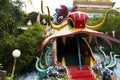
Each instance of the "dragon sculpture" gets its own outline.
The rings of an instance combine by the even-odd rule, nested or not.
[[[100,51],[103,55],[104,59],[103,64],[106,68],[113,69],[117,63],[117,61],[116,57],[119,57],[120,55],[114,54],[115,53],[111,51],[110,54],[110,60],[104,51],[103,50],[104,47],[99,47]]]
[[[112,71],[117,64],[117,60],[116,57],[120,56],[120,55],[114,54],[114,52],[110,51],[110,57],[108,57],[108,54],[107,56],[103,49],[105,47],[100,46],[98,47],[104,58],[105,59],[98,64],[99,65],[93,66],[93,69],[97,76],[99,76],[103,75],[103,80],[106,79],[104,80],[108,80],[108,77],[110,79],[111,78],[111,80],[115,80],[117,79],[113,79],[116,77],[110,77],[115,75],[112,75],[115,73]]]
[[[75,43],[71,45],[78,44],[76,45],[75,45],[77,49],[75,49],[73,46],[74,49],[78,51],[79,60],[82,60],[80,61],[79,61],[80,65],[82,64],[86,64],[90,66],[92,67],[93,66],[97,65],[98,63],[94,57],[92,50],[89,44],[90,44],[91,41],[93,37],[96,38],[98,37],[103,39],[112,47],[111,41],[115,42],[120,43],[120,40],[117,39],[106,34],[105,33],[96,31],[97,29],[102,27],[105,23],[109,12],[113,11],[120,12],[119,10],[115,9],[109,9],[107,10],[103,19],[100,23],[94,26],[90,26],[86,24],[88,19],[88,15],[86,13],[78,11],[74,11],[76,10],[76,7],[73,9],[75,9],[72,13],[72,10],[69,14],[65,6],[60,6],[65,9],[66,9],[67,14],[63,15],[63,19],[60,20],[60,23],[57,24],[57,25],[52,22],[50,16],[50,11],[48,7],[47,8],[48,12],[48,16],[50,24],[50,26],[53,32],[52,32],[50,36],[49,36],[43,41],[41,46],[39,47],[38,51],[42,52],[40,58],[37,57],[36,65],[36,69],[40,72],[47,72],[48,66],[49,68],[52,64],[59,65],[67,66],[68,65],[67,61],[68,55],[67,58],[64,54],[60,54],[64,56],[59,57],[60,55],[59,51],[60,52],[62,52],[62,49],[66,49],[68,49],[67,52],[69,52],[69,49],[67,47],[70,47],[69,43],[73,41],[75,42]],[[117,63],[112,61],[116,61],[116,56],[115,54],[113,58],[111,52],[111,61],[108,65],[107,62],[107,58],[103,51],[102,52],[102,48],[100,49],[104,56],[104,65],[108,67],[108,68],[113,66]],[[53,62],[50,64],[48,64],[47,56],[50,57],[50,55],[53,56]],[[68,46],[64,48],[60,47],[58,47],[58,45],[62,46],[69,45],[69,46]],[[60,16],[58,17],[56,17],[57,22],[59,22],[59,20]],[[83,61],[80,56],[83,56],[84,58],[84,59]],[[85,60],[89,62],[86,63],[84,62],[84,61]],[[84,52],[84,51],[88,51],[89,53]],[[62,44],[57,44],[60,42]],[[48,44],[52,44],[51,46]],[[60,50],[59,48],[63,48]],[[84,44],[81,46],[79,45]],[[81,69],[83,68],[81,67],[80,67]],[[83,43],[78,43],[81,42]],[[86,45],[88,46],[85,46]],[[81,52],[83,53],[80,53]],[[86,56],[87,55],[89,56]]]
[[[71,12],[75,12],[76,11],[78,7],[76,6],[66,8],[68,7],[64,5],[60,5],[61,8],[56,8],[55,12],[56,12],[54,15],[53,19],[53,23],[56,24],[60,24],[65,20],[66,20],[67,15]]]
[[[107,63],[108,59],[107,56],[103,50],[102,51],[103,47],[99,47],[100,50],[104,57],[104,65],[106,66],[108,62]],[[110,55],[112,54],[111,52]],[[112,56],[111,57],[112,59]],[[112,61],[111,60],[111,62],[112,62]]]
[[[112,68],[115,67],[117,63],[117,61],[116,57],[120,56],[120,55],[114,54],[115,55],[111,57],[111,60],[110,65],[109,63],[106,67],[110,69],[114,69]]]
[[[52,24],[52,22],[49,16],[50,23],[51,21],[50,25],[53,30],[55,30],[55,33],[54,33],[43,41],[42,45],[40,46],[39,51],[41,51],[50,41],[51,40],[61,37],[63,37],[65,41],[65,37],[74,35],[81,34],[83,33],[88,35],[88,39],[89,37],[91,41],[92,37],[98,37],[102,38],[106,41],[107,41],[110,46],[112,47],[111,43],[109,42],[112,41],[116,42],[120,43],[120,42],[119,40],[108,35],[103,33],[103,32],[94,31],[103,26],[106,21],[108,14],[110,11],[115,11],[120,12],[119,10],[115,9],[110,9],[106,11],[104,19],[98,24],[94,26],[90,26],[86,25],[86,24],[88,17],[86,13],[77,11],[76,12],[72,12],[68,15],[66,20],[64,21],[65,22],[59,25],[56,25]],[[50,12],[48,7],[47,6],[48,11],[48,15],[50,16]]]

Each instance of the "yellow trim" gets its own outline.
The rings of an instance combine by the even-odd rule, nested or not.
[[[48,19],[50,22],[51,29],[52,28],[56,30],[60,30],[66,26],[67,25],[68,25],[67,21],[66,20],[63,24],[59,25],[56,25],[52,24],[51,18],[50,15],[50,11],[48,6],[46,7],[48,11]]]
[[[66,37],[62,37],[62,41],[65,46],[66,44]]]
[[[66,61],[64,57],[62,57],[62,62],[61,66],[66,66]]]
[[[93,65],[97,64],[97,62],[94,57],[93,54],[92,50],[90,46],[87,42],[85,38],[84,40],[86,43],[89,49],[91,54],[90,61],[90,66],[95,66]]]
[[[88,35],[88,43],[90,44],[92,40],[92,35]]]
[[[111,11],[115,11],[120,13],[120,11],[116,9],[110,8],[112,9],[110,9],[106,11],[104,19],[98,24],[94,26],[90,26],[86,25],[86,27],[90,29],[95,30],[102,27],[105,23],[107,19],[108,13]]]

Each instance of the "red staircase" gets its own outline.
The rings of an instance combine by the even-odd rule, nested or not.
[[[68,66],[67,68],[67,72],[70,79],[71,80],[96,80],[96,77],[95,79],[94,75],[91,70],[90,67],[86,66],[82,66],[82,70],[80,70],[79,66]]]

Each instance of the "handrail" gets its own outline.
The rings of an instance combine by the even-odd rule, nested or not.
[[[75,37],[77,38],[77,42],[78,52],[79,64],[80,70],[82,70],[81,57],[80,50],[80,46],[79,37]]]

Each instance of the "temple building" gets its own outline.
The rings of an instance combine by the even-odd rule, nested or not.
[[[91,17],[101,17],[105,10],[113,7],[115,3],[116,2],[111,2],[111,0],[73,0],[73,6],[76,5],[78,6],[78,10],[84,12],[88,13],[88,16]]]

